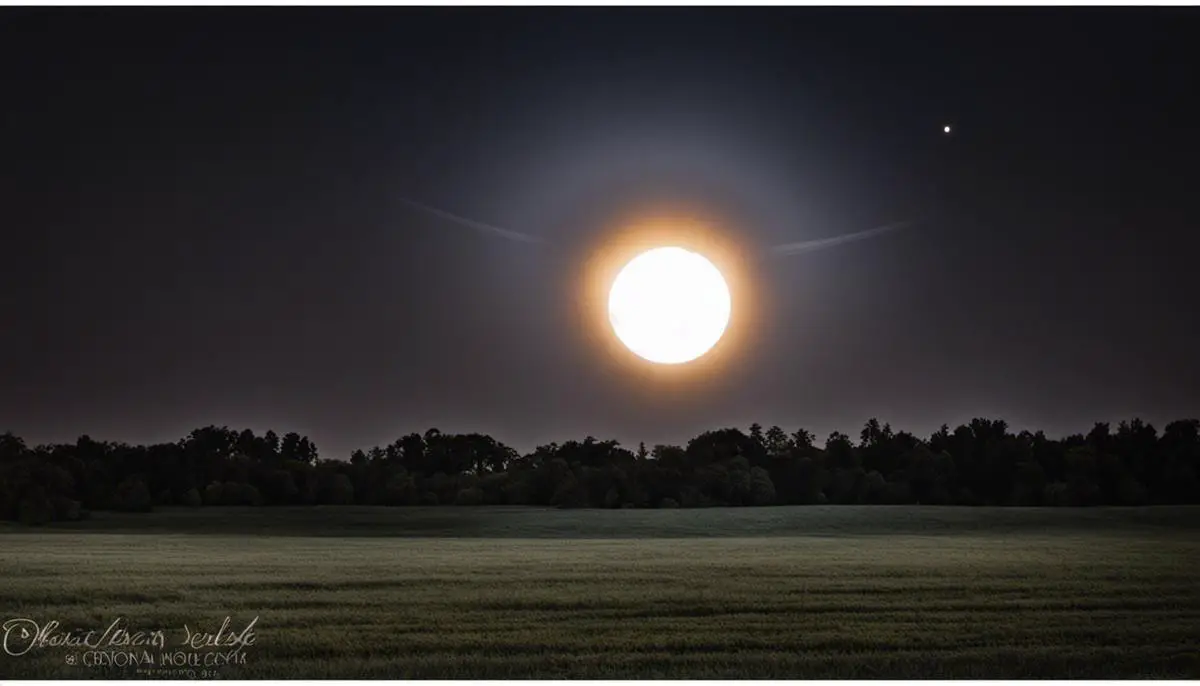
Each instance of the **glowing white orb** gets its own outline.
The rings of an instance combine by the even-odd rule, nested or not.
[[[662,364],[680,364],[695,360],[710,350],[722,337],[729,323],[731,312],[731,293],[722,274],[708,259],[697,253],[678,247],[661,247],[642,253],[626,264],[615,278],[609,294],[608,309],[610,322],[618,339],[635,354],[651,362]]]
[[[947,125],[943,127],[943,132],[947,134],[951,133],[951,126]]]

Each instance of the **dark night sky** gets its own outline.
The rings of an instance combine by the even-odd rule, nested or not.
[[[1198,228],[1200,213],[1200,13],[1194,10],[682,9],[38,10],[0,9],[0,225],[4,239],[0,275],[0,424],[36,443],[79,436],[138,442],[175,439],[206,423],[306,433],[329,458],[427,428],[488,432],[517,448],[591,434],[633,444],[683,440],[703,429],[752,423],[854,434],[871,415],[920,434],[982,414],[1057,435],[1136,415],[1156,423],[1200,415]],[[721,370],[688,387],[638,376],[589,344],[572,307],[577,263],[415,213],[397,201],[403,195],[573,247],[603,235],[604,217],[640,202],[666,202],[729,219],[732,235],[749,248],[834,235],[927,213],[924,225],[870,240],[763,264],[756,274],[762,324]]]

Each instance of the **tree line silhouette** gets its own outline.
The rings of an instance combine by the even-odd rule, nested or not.
[[[592,438],[540,446],[525,456],[485,434],[444,434],[436,429],[405,435],[389,445],[354,451],[349,460],[320,459],[315,443],[295,433],[263,435],[213,426],[196,429],[179,442],[139,446],[80,438],[73,444],[30,446],[11,432],[0,435],[0,518],[34,524],[85,518],[93,510],[148,512],[159,506],[386,505],[531,505],[565,507],[650,508],[816,504],[895,504],[1036,506],[1200,504],[1200,419],[1167,423],[1161,433],[1142,420],[1122,421],[1115,431],[1102,422],[1086,433],[1053,440],[1040,431],[1012,433],[1005,421],[977,418],[952,430],[944,426],[924,440],[871,418],[861,430],[858,441],[834,431],[819,448],[810,432],[750,426],[748,433],[734,427],[704,432],[683,446],[660,445],[629,450],[615,441]]]

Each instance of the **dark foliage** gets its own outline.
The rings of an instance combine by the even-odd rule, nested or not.
[[[733,428],[705,432],[682,446],[661,445],[629,451],[614,441],[585,440],[541,446],[524,456],[483,434],[443,434],[435,429],[401,437],[390,445],[355,451],[348,461],[319,459],[316,447],[307,437],[205,426],[177,443],[140,446],[95,441],[85,435],[72,444],[29,447],[13,433],[0,434],[0,518],[34,524],[85,518],[90,510],[151,511],[155,506],[388,505],[536,505],[572,508],[759,506],[778,504],[882,504],[1074,506],[1200,503],[1200,420],[1170,422],[1162,432],[1137,419],[1119,425],[1097,424],[1088,434],[1050,440],[1041,432],[1012,433],[1003,420],[976,419],[952,430],[945,426],[924,440],[871,419],[863,428],[857,442],[836,431],[818,448],[810,432],[751,426],[749,433]]]

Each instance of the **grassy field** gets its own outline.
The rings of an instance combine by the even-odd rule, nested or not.
[[[47,646],[15,657],[0,651],[0,678],[187,677],[187,672],[162,672],[160,653],[177,651],[186,626],[214,632],[227,615],[237,631],[257,616],[254,644],[241,649],[245,664],[191,664],[192,676],[231,678],[883,678],[1200,677],[1200,508],[1062,510],[904,507],[808,507],[747,509],[574,511],[495,508],[180,510],[144,515],[99,515],[89,522],[38,529],[0,528],[0,619],[58,620],[62,630],[102,630],[119,616],[134,630],[163,629],[168,649],[148,648],[156,665],[106,667],[87,647]],[[21,644],[15,628],[8,643]]]

